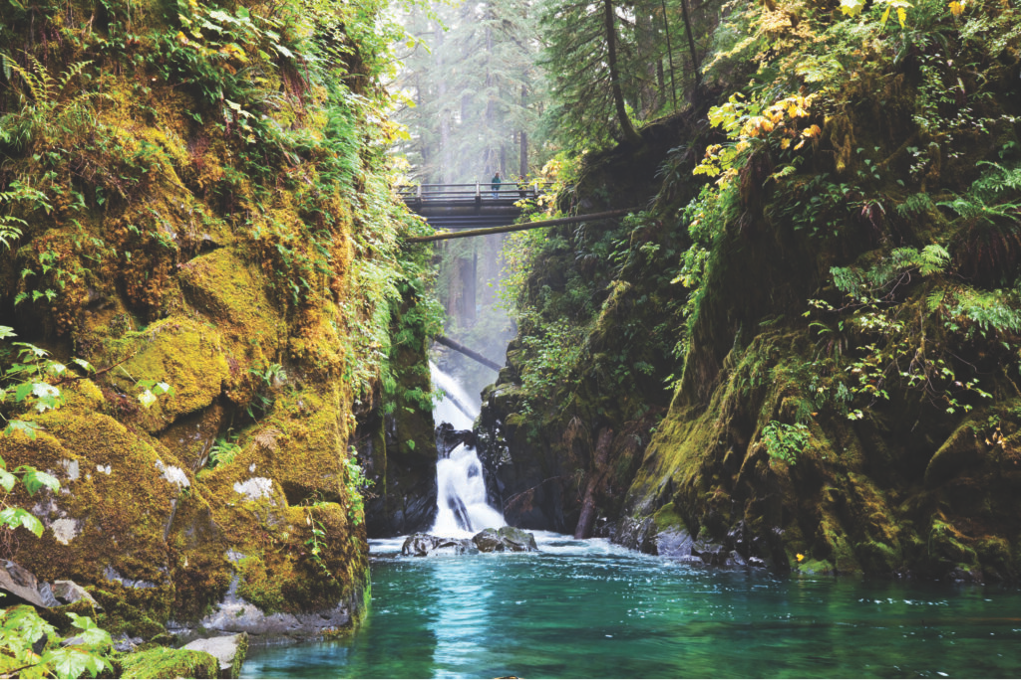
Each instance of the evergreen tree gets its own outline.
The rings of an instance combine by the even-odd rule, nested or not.
[[[482,2],[468,2],[455,7],[443,5],[435,6],[438,22],[416,8],[406,20],[409,32],[423,41],[405,60],[405,69],[395,85],[409,94],[412,104],[399,111],[396,119],[408,127],[412,139],[402,150],[416,168],[416,177],[423,182],[483,182],[499,170],[504,178],[528,173],[534,148],[532,134],[541,111],[537,87],[542,75],[535,65],[538,43],[533,29],[529,2],[522,0],[512,3],[489,0]]]

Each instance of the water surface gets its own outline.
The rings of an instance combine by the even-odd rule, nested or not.
[[[372,542],[372,603],[365,623],[353,636],[341,641],[252,649],[241,676],[252,678],[433,678],[518,676],[524,678],[732,678],[777,677],[859,678],[916,677],[991,678],[1020,676],[1020,589],[811,577],[779,577],[764,571],[726,571],[698,568],[631,552],[600,540],[581,541],[537,532],[541,553],[405,559],[395,555],[403,539]]]

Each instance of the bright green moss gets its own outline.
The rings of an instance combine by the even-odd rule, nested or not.
[[[157,647],[146,651],[129,654],[122,658],[123,672],[122,677],[126,679],[174,679],[178,678],[195,679],[215,679],[219,677],[219,664],[217,659],[210,653],[190,650],[177,650],[164,647]]]

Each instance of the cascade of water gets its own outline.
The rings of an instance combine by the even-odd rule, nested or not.
[[[441,457],[437,463],[437,515],[432,531],[433,535],[453,537],[469,536],[482,529],[489,527],[497,528],[505,524],[503,516],[488,504],[482,467],[474,447],[459,445],[446,457]],[[474,424],[467,415],[474,404],[455,380],[434,365],[430,364],[432,382],[446,392],[444,397],[434,408],[434,417],[437,424],[448,422],[459,430],[470,430]]]

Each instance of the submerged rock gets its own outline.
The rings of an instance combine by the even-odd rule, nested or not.
[[[489,528],[483,530],[474,536],[472,541],[480,552],[498,552],[511,551],[516,552],[539,551],[532,533],[506,525],[498,530]]]

